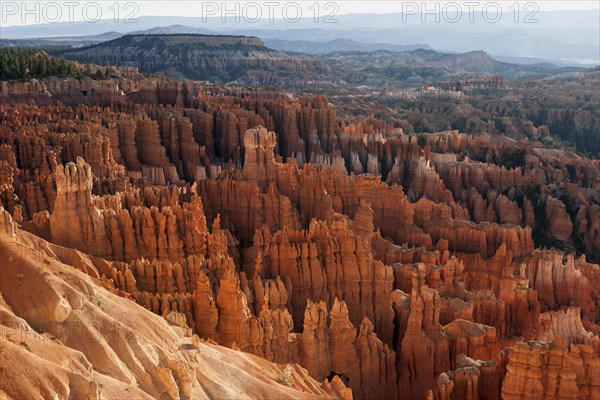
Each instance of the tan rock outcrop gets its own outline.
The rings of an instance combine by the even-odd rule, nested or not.
[[[52,240],[61,245],[74,248],[102,257],[109,256],[111,252],[110,244],[107,238],[106,230],[101,213],[92,203],[91,194],[93,177],[90,166],[83,159],[79,158],[76,164],[70,163],[65,166],[58,166],[56,172],[57,197],[50,218],[50,228]]]

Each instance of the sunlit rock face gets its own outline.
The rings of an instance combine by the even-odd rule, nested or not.
[[[473,137],[452,130],[418,137],[403,134],[399,127],[369,119],[342,119],[324,96],[298,98],[259,90],[235,93],[217,85],[146,78],[127,73],[119,79],[86,82],[67,80],[13,84],[0,95],[0,243],[7,258],[0,270],[2,325],[15,331],[48,322],[55,328],[35,328],[41,343],[10,343],[8,353],[24,365],[34,365],[33,355],[49,354],[21,390],[10,384],[13,370],[0,370],[0,389],[11,397],[123,397],[128,387],[139,397],[202,398],[243,393],[272,398],[312,396],[366,399],[428,399],[599,398],[600,311],[599,222],[599,163],[582,158],[557,158],[551,166],[529,143],[505,143],[485,135]],[[56,330],[78,320],[117,326],[125,314],[135,317],[141,343],[118,346],[107,338],[91,347]],[[526,165],[511,169],[491,162],[516,148],[525,152]],[[292,387],[276,383],[286,364],[291,364]],[[223,385],[243,370],[253,377]],[[15,104],[27,93],[29,105]],[[567,165],[577,169],[570,180]]]

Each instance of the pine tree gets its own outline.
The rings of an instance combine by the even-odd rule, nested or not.
[[[34,49],[6,48],[0,48],[0,79],[4,80],[19,79],[44,78],[52,76],[63,77],[80,77],[83,75],[93,77],[97,79],[110,78],[110,69],[100,70],[95,74],[92,73],[91,66],[87,64],[82,74],[79,70],[76,63],[63,58],[53,57],[49,57],[47,54]]]

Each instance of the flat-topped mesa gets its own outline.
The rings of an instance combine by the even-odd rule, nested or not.
[[[244,144],[245,156],[243,170],[243,175],[245,179],[258,182],[263,189],[267,182],[271,182],[275,180],[276,169],[275,171],[274,149],[277,145],[277,139],[275,133],[260,125],[254,128],[246,130],[244,137]]]
[[[142,73],[158,73],[178,79],[177,86],[184,86],[183,80],[233,82],[237,84],[272,84],[276,82],[296,85],[314,77],[329,73],[331,69],[322,59],[308,56],[291,56],[286,53],[265,47],[261,40],[255,37],[231,36],[179,35],[126,35],[113,40],[103,42],[91,47],[74,48],[62,53],[63,57],[83,63],[138,67]],[[153,95],[152,90],[141,93],[136,92],[134,97],[148,100],[157,99],[171,105],[182,106],[194,95],[186,90],[181,91],[177,89],[163,97]]]
[[[145,34],[141,35],[127,35],[126,39],[134,43],[138,43],[146,41],[150,38],[155,37],[160,38],[167,46],[171,45],[186,44],[200,44],[209,47],[220,47],[226,45],[233,45],[256,46],[264,47],[263,41],[257,37],[252,36],[216,35],[188,34],[170,34],[152,35]]]
[[[71,162],[64,166],[58,165],[55,174],[57,193],[53,211],[50,215],[50,229],[52,241],[60,245],[75,248],[94,255],[104,257],[110,257],[111,253],[110,243],[107,239],[105,225],[101,213],[92,202],[91,194],[93,185],[93,176],[90,165],[85,163],[82,158],[78,158],[76,164]]]

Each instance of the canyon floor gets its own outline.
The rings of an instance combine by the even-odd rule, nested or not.
[[[457,131],[406,134],[401,125],[371,117],[340,116],[325,96],[298,96],[270,90],[232,88],[210,83],[145,77],[132,68],[122,68],[110,79],[70,78],[1,83],[0,92],[0,398],[62,398],[85,399],[140,398],[233,398],[452,399],[600,399],[600,176],[600,162],[525,139],[518,141],[495,134],[468,135]]]

